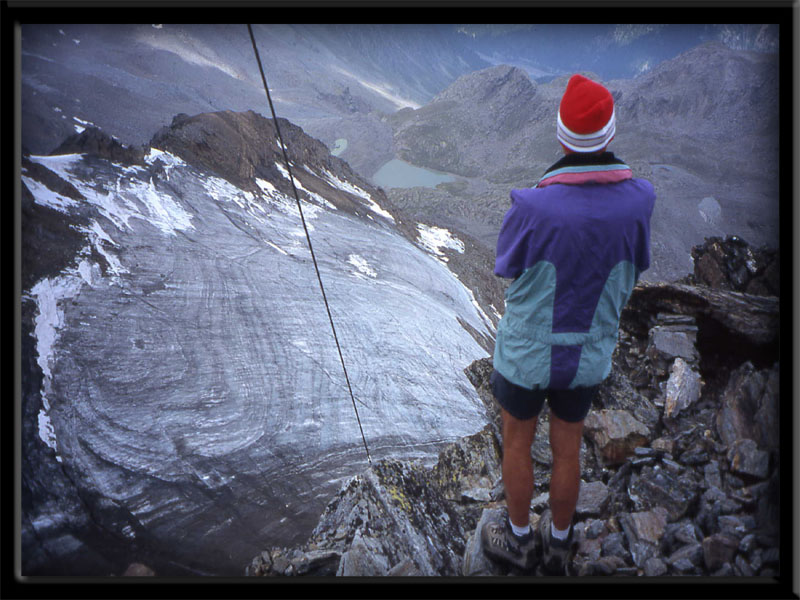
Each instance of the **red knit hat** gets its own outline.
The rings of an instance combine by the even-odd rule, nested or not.
[[[557,137],[564,146],[576,152],[593,152],[603,149],[615,135],[615,113],[612,95],[605,87],[576,73],[570,78],[560,104],[557,125]]]

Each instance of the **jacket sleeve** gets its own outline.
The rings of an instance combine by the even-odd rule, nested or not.
[[[638,275],[650,268],[650,254],[651,246],[650,242],[651,232],[651,219],[656,198],[653,186],[649,181],[642,179],[636,181],[642,186],[644,192],[643,196],[644,200],[638,220],[637,227],[638,231],[635,258],[635,266],[637,270],[637,281]]]
[[[505,278],[515,278],[523,272],[526,266],[525,262],[530,231],[530,219],[512,193],[511,197],[512,203],[504,218],[498,238],[494,274]]]

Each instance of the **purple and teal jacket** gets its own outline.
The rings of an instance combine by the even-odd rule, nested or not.
[[[633,178],[630,168],[609,152],[596,155],[568,154],[550,168],[535,187],[511,190],[511,207],[505,216],[498,239],[495,272],[498,276],[514,279],[506,292],[505,313],[498,325],[493,367],[508,380],[527,389],[567,389],[597,385],[607,377],[611,369],[611,357],[616,344],[621,313],[641,273],[650,266],[650,221],[655,201],[654,188],[648,180]]]

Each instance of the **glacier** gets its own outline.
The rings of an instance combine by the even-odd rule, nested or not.
[[[165,151],[150,147],[143,165],[127,166],[87,154],[28,157],[75,186],[86,202],[64,198],[23,174],[35,202],[68,216],[72,211],[92,209],[84,250],[56,277],[41,279],[22,299],[36,304],[36,350],[43,375],[39,419],[40,438],[78,488],[119,508],[130,517],[108,525],[116,537],[148,545],[186,571],[201,574],[241,574],[246,563],[264,547],[298,542],[308,535],[328,499],[346,479],[366,467],[366,454],[294,198],[279,191],[279,182],[255,177],[253,193]],[[394,218],[367,190],[320,167],[292,164],[292,170],[320,180],[315,192],[296,183],[371,457],[434,461],[443,444],[479,430],[486,422],[485,410],[463,368],[488,353],[460,322],[485,336],[494,337],[492,322],[444,261],[442,249],[459,249],[457,238],[419,223],[417,242],[401,235]],[[45,538],[67,518],[52,507],[30,516],[37,535]],[[343,192],[365,210],[353,214],[339,209],[320,192],[325,185]],[[274,165],[281,177],[289,177],[283,164]]]

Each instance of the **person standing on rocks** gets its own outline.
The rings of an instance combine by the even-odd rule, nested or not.
[[[612,95],[605,87],[578,74],[571,76],[559,106],[556,133],[565,155],[548,169],[535,187],[511,190],[511,206],[504,219],[497,243],[495,274],[513,280],[506,293],[506,309],[497,329],[492,388],[502,414],[503,457],[502,470],[508,516],[499,522],[488,522],[480,534],[486,555],[529,570],[541,552],[541,564],[546,574],[565,574],[573,546],[572,523],[580,487],[580,450],[584,421],[601,382],[609,375],[622,311],[641,273],[650,266],[650,220],[656,198],[651,182],[633,177],[631,169],[606,148],[615,135],[616,117]],[[538,532],[530,526],[530,505],[534,488],[531,450],[540,411],[546,399],[550,409],[550,442],[553,458],[548,508],[539,520]]]

